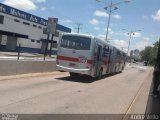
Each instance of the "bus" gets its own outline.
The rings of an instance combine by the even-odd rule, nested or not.
[[[92,76],[90,77],[101,79],[103,75],[121,72],[124,69],[125,65],[126,53],[121,50],[117,48],[94,36],[90,35],[75,33],[66,33],[62,34],[59,41],[57,55],[56,62],[57,70],[60,71],[65,72],[69,72],[71,77],[75,77],[79,75],[83,75]]]

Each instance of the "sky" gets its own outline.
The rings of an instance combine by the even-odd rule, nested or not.
[[[111,1],[109,0],[99,0],[99,3],[95,0],[0,0],[0,2],[5,4],[27,12],[38,16],[47,19],[50,17],[58,18],[58,23],[72,29],[72,32],[77,32],[77,24],[81,24],[80,27],[80,33],[89,34],[96,36],[100,38],[105,39],[106,35],[106,30],[109,16],[108,12],[104,8],[110,5]],[[125,51],[127,51],[129,41],[129,37],[127,33],[131,32],[135,33],[131,38],[130,50],[138,49],[143,50],[147,46],[152,46],[159,39],[160,35],[160,0],[130,0],[130,2],[126,3],[122,0],[112,0],[113,5],[114,4],[121,2],[115,6],[119,8],[116,10],[114,10],[111,16],[109,27],[109,33],[108,35],[109,43],[116,46]]]

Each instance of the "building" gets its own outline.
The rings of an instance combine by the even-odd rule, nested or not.
[[[134,57],[140,57],[140,51],[137,49],[136,49],[133,51]]]
[[[9,6],[0,3],[0,50],[11,51],[17,51],[18,49],[19,43],[21,46],[21,51],[25,52],[42,53],[44,52],[46,44],[47,39],[47,35],[44,33],[44,29],[46,29],[47,24],[47,20],[44,19],[39,17],[25,12]],[[63,33],[64,32],[71,32],[71,29],[66,27],[59,24],[57,24],[56,31],[57,29],[57,34],[53,37],[54,41],[53,42],[52,48],[51,48],[51,44],[52,38],[50,34],[48,49],[52,49],[52,54],[56,54],[56,48],[57,42],[59,38],[59,34]]]

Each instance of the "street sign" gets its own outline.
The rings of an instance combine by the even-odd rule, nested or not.
[[[47,31],[45,31],[49,34],[55,34],[56,30],[56,26],[58,22],[58,18],[49,18],[51,17],[48,18]]]

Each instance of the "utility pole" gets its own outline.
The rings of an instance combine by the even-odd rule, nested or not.
[[[80,23],[76,23],[77,27],[74,29],[77,29],[77,33],[81,32],[80,31],[81,28],[82,30],[82,27],[80,26],[84,25]]]
[[[107,25],[107,29],[105,41],[108,42],[109,42],[108,37],[108,31],[109,33],[108,29],[109,31],[110,18],[111,20],[111,15],[114,11],[118,9],[117,5],[119,4],[131,2],[128,0],[124,0],[116,3],[113,3],[111,0],[111,3],[104,8],[108,14],[109,16]],[[97,2],[101,2],[101,0],[96,0]],[[104,2],[103,1],[103,3],[104,3]],[[105,2],[105,4],[106,4],[106,3]]]
[[[105,41],[108,42],[108,39],[107,41],[108,37],[108,33],[110,21],[110,19],[112,11],[112,4],[113,6],[112,0],[111,2],[108,13],[109,13],[108,24],[107,25],[107,29]],[[114,10],[115,10],[119,8],[115,7]],[[107,10],[107,7],[104,8]]]
[[[129,57],[130,44],[132,37],[133,36],[137,33],[135,32],[138,32],[142,30],[138,30],[132,31],[132,30],[128,32],[127,33],[129,37],[129,41],[128,45],[127,54]],[[121,29],[127,31],[129,30],[126,29]]]

